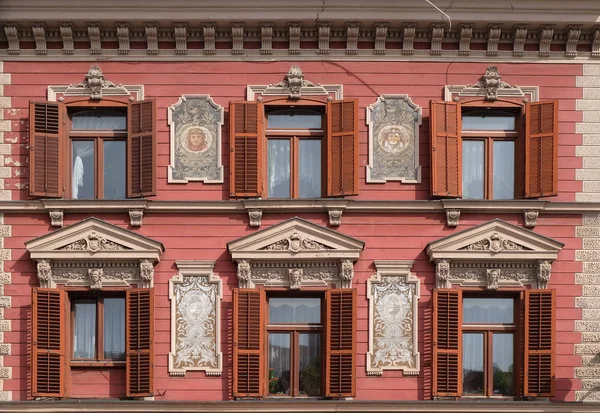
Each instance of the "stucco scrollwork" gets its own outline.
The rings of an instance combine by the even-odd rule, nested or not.
[[[369,164],[367,168],[367,182],[385,182],[390,179],[409,183],[420,183],[419,148],[419,127],[421,123],[421,108],[413,103],[408,95],[381,95],[376,102],[367,108],[367,123],[369,127]]]
[[[341,288],[351,288],[352,284],[352,280],[354,276],[354,268],[352,260],[342,260],[341,267],[341,272],[340,276],[341,280]]]
[[[540,261],[538,264],[538,273],[537,278],[538,284],[538,288],[543,288],[543,289],[547,288],[548,283],[551,277],[551,263],[548,261]]]
[[[142,260],[140,263],[140,278],[142,281],[144,287],[149,287],[153,284],[154,270],[154,266],[151,260]]]
[[[76,251],[88,251],[93,253],[99,251],[120,251],[129,249],[129,248],[103,237],[92,231],[88,236],[59,248],[59,250]]]
[[[239,286],[241,288],[249,288],[249,284],[251,277],[251,270],[250,263],[245,260],[239,260],[238,265],[237,274]]]
[[[331,248],[316,241],[310,239],[306,237],[301,237],[296,231],[288,238],[286,238],[269,245],[263,248],[263,250],[274,251],[283,251],[288,250],[295,253],[302,251],[327,250]]]
[[[437,288],[450,288],[450,264],[448,260],[441,259],[436,264]]]
[[[121,84],[117,85],[114,83],[107,80],[104,76],[101,69],[97,66],[92,66],[89,70],[82,82],[69,85],[67,92],[70,89],[80,89],[89,90],[90,95],[90,99],[98,101],[102,99],[103,93],[106,89],[124,89],[125,87]]]
[[[220,349],[220,303],[222,296],[222,283],[220,278],[212,272],[215,261],[176,261],[179,273],[169,281],[169,297],[171,301],[171,351],[169,355],[169,374],[175,376],[184,376],[188,370],[196,370],[205,371],[206,375],[222,375],[222,353]]]
[[[461,250],[474,251],[490,251],[494,252],[505,251],[521,251],[529,249],[511,240],[507,239],[503,237],[497,233],[493,233],[489,238],[486,238],[461,248]]]
[[[415,261],[375,261],[377,272],[367,281],[367,296],[369,300],[369,351],[367,355],[367,375],[382,375],[384,370],[403,370],[404,375],[417,375],[420,370],[420,356],[418,350],[418,316],[419,280],[409,271]]]
[[[510,89],[515,87],[501,80],[501,77],[496,66],[489,66],[486,70],[485,74],[481,77],[477,83],[473,85],[469,85],[466,87],[473,87],[483,89],[485,90],[485,99],[491,101],[497,100],[498,94],[498,89]]]
[[[289,98],[296,100],[301,98],[302,87],[312,87],[316,85],[309,81],[304,79],[304,74],[299,66],[292,66],[287,73],[282,81],[276,84],[269,85],[269,88],[273,87],[278,88],[289,88]]]
[[[41,288],[49,288],[51,283],[52,277],[52,269],[49,260],[40,260],[37,264],[38,278]]]

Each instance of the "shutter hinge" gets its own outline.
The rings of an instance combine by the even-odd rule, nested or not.
[[[232,153],[234,152],[234,148],[232,146],[230,149],[231,154]]]

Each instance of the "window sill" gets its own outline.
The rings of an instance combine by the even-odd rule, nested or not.
[[[70,361],[70,367],[75,369],[80,368],[125,368],[126,364],[126,361]]]

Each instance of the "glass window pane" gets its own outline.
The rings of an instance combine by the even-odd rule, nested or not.
[[[72,116],[72,129],[77,130],[93,130],[116,131],[127,131],[126,120],[126,116],[124,112],[105,110],[90,110],[77,113]]]
[[[463,323],[470,323],[495,324],[514,324],[514,300],[511,298],[463,298]]]
[[[512,333],[493,333],[493,353],[492,357],[493,369],[493,393],[496,395],[514,395],[514,337]]]
[[[291,349],[290,334],[278,333],[269,333],[269,373],[268,377],[269,383],[269,394],[274,394],[289,395],[290,385]]]
[[[94,141],[72,140],[72,163],[71,167],[72,177],[72,199],[95,199],[95,166]]]
[[[299,333],[299,393],[311,396],[317,396],[321,394],[321,335],[313,333]]]
[[[76,300],[74,303],[74,321],[73,354],[73,358],[78,359],[96,359],[95,351],[96,347],[96,300]]]
[[[463,373],[463,394],[484,394],[484,344],[483,334],[479,333],[463,333],[463,353],[462,357]]]
[[[321,298],[269,298],[269,323],[304,323],[321,324]]]
[[[509,113],[503,112],[493,112],[487,113],[477,112],[473,112],[468,114],[463,114],[462,119],[462,131],[477,130],[482,131],[486,130],[501,131],[515,131],[515,116]]]
[[[123,360],[125,359],[125,298],[104,298],[104,359]]]
[[[484,161],[484,141],[478,140],[463,140],[462,145],[462,188],[463,198],[476,199],[484,199],[484,194],[485,163]]]
[[[104,166],[103,170],[104,176],[104,199],[122,199],[126,198],[126,141],[105,140],[104,143]]]
[[[290,140],[272,139],[268,139],[268,198],[290,198]]]
[[[321,140],[314,140],[300,139],[299,144],[299,198],[320,198],[322,194],[321,189]]]
[[[271,129],[322,129],[322,116],[321,111],[301,109],[283,109],[272,111],[267,114],[268,128]]]
[[[495,140],[493,143],[493,199],[514,199],[514,177],[515,155],[515,141],[505,141]]]

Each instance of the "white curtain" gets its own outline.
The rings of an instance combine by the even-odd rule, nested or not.
[[[125,300],[122,298],[104,298],[104,357],[108,359],[123,359],[125,355]]]
[[[75,302],[75,317],[74,340],[74,344],[73,357],[80,359],[95,359],[96,337],[96,300],[82,300]]]
[[[299,169],[299,194],[300,198],[321,198],[321,192],[321,140],[300,140]]]
[[[290,140],[268,139],[268,198],[290,198]]]
[[[90,141],[74,141],[72,146],[73,148],[73,155],[75,158],[73,163],[72,178],[72,198],[78,199],[79,193],[79,188],[83,186],[83,180],[85,172],[84,167],[83,158],[91,156],[94,154],[94,144]]]
[[[476,140],[463,140],[462,150],[462,184],[463,198],[474,199],[484,199],[484,142]]]

